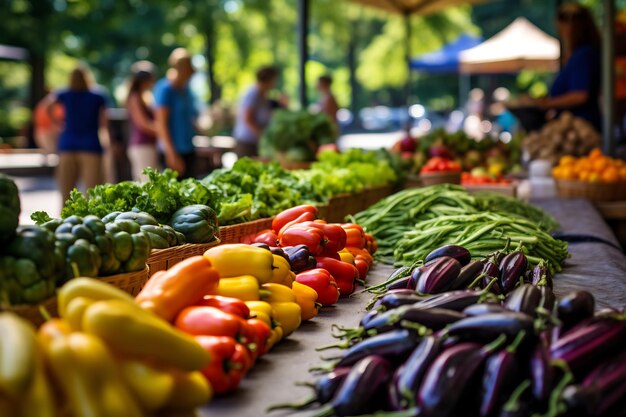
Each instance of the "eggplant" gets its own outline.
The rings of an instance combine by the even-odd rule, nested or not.
[[[400,292],[389,292],[383,296],[378,299],[375,304],[375,307],[383,306],[385,310],[392,310],[401,306],[414,304],[421,301],[425,299],[425,297],[419,295],[412,290],[408,290],[408,293]]]
[[[483,267],[483,262],[479,260],[471,262],[464,266],[462,268],[457,278],[453,283],[450,289],[453,290],[465,289],[482,273]]]
[[[530,272],[530,283],[535,286],[542,287],[547,287],[551,289],[553,288],[553,283],[552,276],[549,270],[546,266],[543,261],[536,265]]]
[[[423,309],[434,308],[441,308],[458,311],[461,311],[468,306],[479,302],[483,294],[482,292],[471,290],[456,290],[434,295],[416,303],[415,306]]]
[[[483,266],[482,273],[489,277],[494,278],[498,278],[500,275],[500,270],[497,264],[491,261],[486,261]]]
[[[417,395],[417,403],[425,417],[446,417],[450,415],[475,375],[481,367],[484,360],[491,351],[490,347],[474,343],[464,342],[451,347],[445,350],[436,358],[428,369]]]
[[[380,397],[389,381],[392,374],[392,366],[389,361],[379,356],[371,355],[362,359],[355,364],[338,390],[330,403],[333,414],[340,417],[347,416],[354,416],[368,413],[377,410],[380,406]]]
[[[515,352],[511,349],[505,349],[488,357],[485,364],[485,370],[482,381],[480,412],[481,417],[493,416],[498,408],[502,405],[504,399],[509,397],[520,381],[521,374]]]
[[[552,390],[554,381],[556,377],[555,371],[550,362],[550,352],[547,335],[543,333],[539,338],[537,343],[533,350],[530,360],[531,392],[534,398],[541,403],[546,403]]]
[[[461,264],[454,258],[444,256],[436,259],[436,261],[430,266],[420,268],[418,269],[423,269],[419,275],[417,282],[416,290],[421,293],[432,294],[440,293],[448,290],[457,279],[461,270]]]
[[[540,289],[530,284],[524,284],[508,294],[504,303],[504,307],[510,310],[526,314],[532,317],[536,317],[537,313],[537,309],[540,305],[542,299],[542,295]]]
[[[387,286],[387,290],[402,289],[410,289],[410,285],[412,281],[410,274],[409,276],[403,277],[391,283]],[[413,289],[415,288],[414,286]]]
[[[405,410],[415,405],[415,398],[424,376],[429,367],[442,350],[443,346],[442,339],[432,335],[423,338],[420,343],[414,350],[406,361],[394,373],[389,388],[389,404],[393,410]]]
[[[425,264],[436,259],[444,257],[448,257],[456,259],[462,266],[468,265],[471,260],[471,255],[469,251],[465,248],[457,245],[446,245],[434,250],[427,255],[424,261]]]
[[[264,243],[258,242],[254,242],[256,243],[252,243],[249,245],[253,246],[268,250],[268,251],[272,251],[271,250],[270,246]]]
[[[359,326],[362,327],[369,323],[373,318],[377,317],[380,313],[378,310],[374,309],[369,311],[364,315],[362,317],[359,323]]]
[[[584,321],[573,328],[556,341],[551,347],[550,352],[552,359],[559,359],[565,361],[574,373],[583,371],[591,365],[615,351],[618,351],[626,346],[626,322],[622,320],[618,320],[610,318],[594,318]]]
[[[311,265],[311,257],[315,262],[315,258],[312,257],[309,249],[305,244],[301,244],[296,246],[283,248],[283,250],[286,254],[288,258],[292,271],[297,273],[313,268],[315,268],[316,264]]]
[[[500,272],[499,279],[500,289],[504,295],[509,292],[518,284],[519,280],[526,272],[528,265],[528,260],[522,251],[514,251],[505,256],[500,263]]]
[[[484,275],[480,284],[480,287],[484,289],[485,288],[489,287],[488,291],[496,295],[498,295],[502,294],[501,288],[497,278],[493,278],[491,276],[485,275]],[[490,282],[495,279],[497,281],[496,282],[492,284]]]
[[[400,329],[387,332],[370,337],[350,347],[343,355],[340,360],[335,366],[338,367],[348,367],[370,355],[377,355],[396,362],[404,360],[413,350],[417,346],[419,339],[415,332],[404,329]]]
[[[595,303],[593,295],[587,291],[581,290],[567,294],[558,301],[557,308],[557,317],[563,322],[562,332],[565,332],[577,324],[594,315]]]
[[[539,287],[540,292],[542,297],[542,301],[540,304],[541,307],[550,312],[553,311],[556,300],[553,290],[549,287]]]
[[[521,331],[525,331],[525,339],[530,339],[533,334],[533,327],[534,323],[532,317],[522,313],[514,312],[502,312],[466,318],[451,324],[447,329],[447,334],[451,336],[458,336],[462,339],[467,340],[482,341],[486,342],[491,341],[503,333],[511,342]]]
[[[421,275],[427,271],[430,266],[423,266],[413,269],[413,270],[409,276],[409,280],[408,280],[406,288],[416,290]]]
[[[315,403],[325,404],[331,401],[338,389],[345,380],[351,369],[348,366],[343,368],[336,368],[332,371],[322,376],[313,384],[303,384],[312,387],[315,392],[311,396],[295,403],[276,404],[269,407],[266,412],[268,412],[280,409],[303,409]]]
[[[368,322],[362,329],[367,333],[374,331],[378,333],[383,333],[393,329],[403,327],[403,321],[417,324],[435,331],[442,329],[448,325],[465,318],[465,315],[457,311],[439,308],[422,309],[415,304],[413,305],[406,305],[380,314]]]
[[[501,313],[509,311],[500,304],[490,303],[481,303],[479,304],[474,304],[467,307],[463,310],[463,314],[469,317],[476,316],[481,316],[487,314]]]

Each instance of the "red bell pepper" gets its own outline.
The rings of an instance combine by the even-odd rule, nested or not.
[[[252,364],[251,359],[246,349],[233,338],[222,336],[196,336],[195,339],[204,349],[210,353],[211,361],[207,367],[201,370],[202,373],[212,386],[213,390],[216,394],[223,394],[235,391]]]
[[[355,282],[359,277],[359,273],[355,266],[348,263],[336,260],[331,258],[318,256],[316,259],[318,268],[326,269],[334,278],[336,282],[341,295],[349,295],[355,290]]]
[[[176,327],[186,333],[193,335],[220,336],[224,336],[232,338],[238,342],[248,346],[253,342],[250,328],[245,319],[238,316],[224,312],[215,307],[203,306],[185,308],[177,317],[175,323]]]
[[[241,243],[249,244],[256,243],[263,243],[271,247],[276,246],[278,241],[278,238],[275,232],[271,229],[266,229],[257,233],[253,233],[242,237],[240,240]]]
[[[340,226],[345,230],[347,236],[346,245],[344,246],[349,247],[364,248],[366,243],[365,238],[365,234],[361,226],[357,224],[351,223],[345,223]]]
[[[280,246],[296,246],[300,244],[305,244],[313,255],[320,255],[324,249],[325,243],[326,243],[324,233],[321,229],[295,224],[297,225],[290,226],[282,230],[279,234]]]
[[[249,325],[253,332],[253,343],[255,344],[255,348],[252,353],[253,360],[256,360],[256,358],[265,354],[268,350],[268,341],[272,333],[270,328],[265,322],[257,318],[247,319],[248,326]]]
[[[340,294],[335,280],[331,274],[325,269],[318,268],[309,270],[296,275],[296,282],[309,286],[318,293],[318,297],[317,301],[324,306],[329,306],[335,304],[338,300]]]
[[[324,249],[320,255],[320,256],[332,258],[337,260],[341,260],[341,257],[338,252],[329,250],[326,248],[324,248]]]
[[[378,246],[377,247],[376,239],[371,234],[367,233],[365,233],[365,249],[370,253],[368,254],[374,255],[377,250]]]
[[[315,220],[317,213],[317,208],[310,205],[301,205],[282,211],[281,213],[277,214],[272,223],[272,230],[278,235],[285,226],[303,222]]]
[[[323,231],[326,242],[325,245],[325,250],[332,252],[337,252],[343,249],[346,245],[347,236],[345,230],[338,224],[328,224],[322,221],[311,221],[307,222],[303,222],[301,226],[312,227]]]
[[[201,306],[214,307],[224,312],[246,319],[250,316],[250,311],[245,302],[237,298],[214,295],[207,295],[196,305]]]
[[[361,257],[359,256],[355,258],[355,266],[358,271],[360,280],[365,281],[365,279],[369,271],[369,264]]]

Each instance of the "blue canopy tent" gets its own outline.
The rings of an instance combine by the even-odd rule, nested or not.
[[[482,43],[483,39],[480,37],[464,34],[452,42],[445,45],[440,49],[436,51],[419,56],[410,60],[410,69],[434,74],[455,73],[459,71],[459,58],[460,52],[474,47]]]

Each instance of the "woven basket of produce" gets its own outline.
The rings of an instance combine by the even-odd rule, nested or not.
[[[447,183],[454,184],[461,184],[461,172],[431,172],[429,173],[421,173],[419,177],[421,182],[421,186],[430,186],[434,185]]]
[[[185,244],[172,247],[165,249],[153,249],[151,252],[147,262],[149,269],[149,276],[152,276],[155,272],[168,269],[179,262],[190,257],[201,255],[208,249],[221,243],[220,239],[215,240],[210,242],[197,244]]]
[[[376,203],[382,199],[392,194],[393,189],[391,185],[382,186],[367,188],[363,190],[362,195],[363,206],[360,211],[365,209]]]
[[[601,182],[589,182],[577,180],[572,180],[556,179],[556,186],[559,197],[566,198],[585,198],[591,201],[613,201],[626,200],[626,182],[605,183]]]
[[[419,175],[415,175],[411,174],[407,176],[405,180],[404,188],[417,188],[422,186],[421,182],[420,177]]]
[[[317,211],[318,209],[317,217],[320,219],[327,220],[329,213],[329,205],[327,204],[319,204],[321,205],[316,205]]]
[[[239,243],[241,237],[251,234],[260,232],[262,230],[271,228],[273,218],[271,217],[233,225],[223,226],[219,226],[219,239],[221,244],[230,243]]]
[[[354,194],[341,194],[333,197],[329,200],[328,209],[327,221],[332,223],[343,222],[347,215],[356,213],[363,210],[363,201],[361,193],[356,193]]]

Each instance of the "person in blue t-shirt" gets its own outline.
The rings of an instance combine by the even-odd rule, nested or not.
[[[195,154],[192,140],[196,133],[196,120],[199,114],[198,100],[190,88],[189,82],[194,72],[190,54],[183,48],[177,48],[171,53],[168,62],[170,69],[165,77],[157,82],[154,89],[155,103],[155,124],[165,166],[176,170],[181,178],[194,176]]]
[[[72,189],[78,185],[79,180],[83,181],[85,187],[90,188],[104,182],[103,165],[102,157],[103,153],[103,147],[101,143],[105,143],[105,138],[100,138],[99,129],[108,129],[107,105],[106,98],[100,93],[95,91],[92,87],[90,72],[86,66],[80,64],[71,72],[69,88],[49,95],[46,99],[45,107],[49,117],[53,123],[60,126],[61,130],[57,149],[59,154],[59,161],[56,172],[58,184],[63,200],[66,201]],[[65,121],[61,127],[62,121],[57,119],[53,108],[56,102],[64,107]]]
[[[557,27],[562,43],[562,67],[550,89],[548,97],[538,100],[537,104],[544,109],[554,109],[558,112],[566,110],[571,111],[574,115],[588,120],[599,131],[601,127],[601,117],[599,103],[601,77],[600,35],[589,10],[581,5],[570,3],[565,3],[559,7],[557,18]]]

